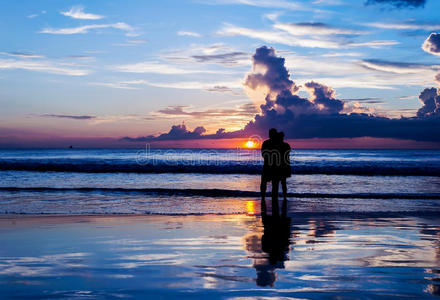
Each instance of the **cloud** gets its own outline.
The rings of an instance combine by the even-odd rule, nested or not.
[[[177,140],[196,139],[201,138],[202,134],[206,132],[205,128],[201,126],[197,127],[192,131],[188,130],[185,124],[179,125],[173,125],[168,133],[162,134],[156,137],[155,136],[151,136],[135,138],[126,137],[121,140],[134,141],[141,141],[158,140],[156,141],[165,140]]]
[[[367,5],[374,4],[381,4],[390,5],[397,8],[406,8],[404,7],[415,8],[422,7],[426,4],[426,0],[367,0],[366,3]]]
[[[199,0],[199,2],[206,4],[217,5],[244,5],[260,7],[273,8],[279,8],[289,10],[304,10],[308,8],[299,3],[285,0]]]
[[[124,72],[135,73],[148,73],[159,74],[174,75],[178,74],[183,75],[181,74],[214,73],[219,73],[219,70],[207,70],[184,68],[175,65],[163,63],[156,61],[148,61],[144,62],[136,63],[133,64],[119,65],[115,67],[118,71]]]
[[[241,93],[236,92],[229,87],[225,86],[217,86],[219,85],[208,88],[207,87],[206,91],[211,92],[228,93],[230,93],[234,95],[238,95]]]
[[[284,31],[270,31],[253,29],[226,24],[223,28],[218,31],[218,34],[226,36],[244,36],[255,39],[261,40],[265,42],[272,43],[277,43],[286,45],[290,46],[294,46],[314,48],[323,48],[334,49],[342,47],[340,44],[332,41],[320,40],[305,38],[296,37]]]
[[[69,115],[51,114],[44,114],[39,116],[42,116],[40,117],[58,118],[65,119],[82,120],[89,120],[97,118],[95,117],[97,116],[81,115]]]
[[[377,71],[393,73],[398,74],[403,74],[420,73],[425,72],[429,70],[436,70],[440,68],[440,65],[431,65],[412,63],[394,62],[379,60],[372,59],[368,60],[364,60],[360,62],[360,65],[368,69],[376,70]]]
[[[182,125],[173,126],[169,133],[163,134],[157,137],[126,138],[126,140],[139,141],[151,141],[171,139],[186,139],[246,137],[255,134],[266,136],[268,129],[274,127],[285,132],[287,138],[344,138],[367,137],[402,139],[440,143],[440,136],[437,131],[440,126],[440,89],[432,88],[426,89],[420,94],[419,98],[423,105],[414,117],[390,118],[376,114],[374,109],[366,107],[356,103],[348,104],[342,100],[336,98],[336,93],[332,88],[314,81],[305,83],[304,87],[310,94],[309,98],[300,97],[296,93],[301,87],[296,85],[286,67],[284,58],[277,56],[274,49],[264,46],[257,49],[253,57],[253,68],[246,78],[245,85],[250,90],[263,89],[266,93],[265,101],[261,106],[261,113],[257,113],[242,129],[236,131],[228,132],[222,129],[213,134],[206,134],[203,127],[198,127],[197,131],[190,131]],[[186,112],[184,107],[172,107],[162,111],[162,113],[177,114],[184,116]],[[190,113],[188,117],[194,117]]]
[[[139,89],[139,85],[143,85],[148,84],[146,81],[142,80],[133,80],[129,81],[111,82],[90,82],[89,85],[99,86],[113,88],[120,89],[135,90]]]
[[[22,60],[14,59],[0,59],[0,69],[19,69],[33,71],[48,73],[64,75],[75,76],[82,76],[87,75],[91,73],[91,71],[84,69],[69,67],[62,63],[54,62],[46,60],[32,60],[26,59]]]
[[[244,52],[232,52],[228,53],[224,53],[207,55],[196,55],[190,56],[198,62],[203,63],[219,64],[226,65],[236,65],[241,60],[249,58],[249,54]]]
[[[228,118],[235,117],[251,117],[255,115],[258,111],[253,103],[246,103],[234,108],[218,108],[208,109],[200,111],[189,110],[189,106],[170,106],[160,110],[155,113],[163,116],[167,116],[180,117],[189,116],[197,118],[201,118],[228,117]]]
[[[23,52],[0,52],[1,55],[5,55],[14,57],[25,58],[43,58],[44,56],[42,55],[29,53]]]
[[[374,41],[363,42],[357,43],[351,43],[346,45],[349,47],[367,47],[377,49],[382,48],[387,46],[391,46],[395,45],[400,44],[398,41],[390,40],[376,40]]]
[[[362,47],[379,48],[399,44],[399,42],[391,40],[382,40],[362,42],[355,43],[344,38],[335,38],[336,32],[348,32],[356,32],[347,30],[330,27],[317,22],[318,26],[310,25],[315,23],[299,23],[304,25],[280,24],[275,24],[274,26],[277,31],[271,30],[260,30],[236,26],[229,24],[225,24],[217,33],[224,36],[244,36],[250,38],[261,40],[268,43],[275,43],[297,47],[335,49],[345,48]],[[327,33],[321,33],[319,26],[326,28]],[[314,30],[315,34],[299,34],[302,32],[313,32]],[[302,31],[297,30],[300,26]]]
[[[84,8],[81,6],[73,6],[75,7],[71,7],[70,10],[62,12],[61,13],[62,15],[76,19],[95,20],[104,18],[103,17],[103,16],[95,14],[87,13],[84,12]]]
[[[438,73],[435,77],[435,81],[439,84],[440,84],[440,73]]]
[[[138,46],[147,43],[148,41],[144,39],[134,39],[130,40],[125,41],[127,42],[121,43],[116,43],[112,45],[119,46]]]
[[[407,30],[424,30],[429,31],[436,30],[440,29],[440,24],[434,24],[412,23],[389,23],[374,22],[370,23],[364,23],[364,25],[376,28],[383,29]]]
[[[123,22],[117,22],[119,23],[105,24],[100,24],[86,25],[77,27],[63,28],[45,28],[38,33],[68,35],[75,34],[83,34],[87,33],[92,30],[109,28],[118,29],[127,32],[127,35],[131,36],[136,35],[133,27]]]
[[[422,46],[422,49],[426,52],[435,55],[440,56],[440,33],[431,33],[429,37],[425,40]]]
[[[198,33],[189,31],[179,31],[178,30],[177,35],[182,36],[198,37],[201,37],[202,35]]]
[[[427,88],[422,91],[418,99],[422,102],[423,106],[417,111],[417,116],[421,117],[434,116],[440,116],[440,89],[434,88]]]
[[[277,57],[273,48],[262,47],[258,48],[253,56],[253,68],[254,72],[250,74],[246,77],[244,85],[253,90],[262,88],[268,96],[270,101],[283,91],[287,91],[294,92],[298,90],[298,88],[290,78],[290,74],[284,65],[285,63],[285,59],[281,57]],[[260,72],[261,69],[264,72]]]
[[[196,89],[205,90],[212,89],[219,86],[224,86],[230,88],[230,89],[235,88],[242,88],[242,84],[240,80],[225,82],[215,82],[193,81],[186,81],[164,82],[157,82],[145,81],[145,84],[152,86],[163,88],[188,89]]]
[[[321,23],[306,22],[304,23],[289,24],[283,23],[278,23],[274,25],[274,28],[280,29],[285,31],[292,35],[296,36],[311,35],[319,36],[326,35],[356,35],[365,34],[366,32],[348,29],[342,28],[338,28],[327,25],[329,24]]]
[[[226,67],[249,66],[250,64],[250,54],[246,52],[238,50],[220,43],[209,45],[201,45],[193,44],[189,47],[174,50],[165,52],[160,56],[167,61],[182,64],[194,65],[194,63],[203,64],[218,64]]]

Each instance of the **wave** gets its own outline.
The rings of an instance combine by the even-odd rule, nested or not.
[[[260,192],[254,191],[231,190],[223,189],[180,189],[158,188],[110,188],[88,187],[67,188],[49,187],[0,187],[0,192],[39,192],[43,193],[58,192],[102,193],[131,193],[151,195],[176,196],[192,196],[215,197],[260,198]],[[325,198],[348,199],[421,199],[440,200],[440,193],[288,193],[288,197],[297,198]],[[271,195],[269,192],[267,196]]]
[[[142,165],[130,163],[109,163],[95,162],[91,163],[79,162],[72,163],[44,162],[16,162],[0,161],[0,170],[7,171],[68,172],[97,173],[192,173],[215,174],[245,174],[256,175],[261,173],[261,165],[253,163],[247,164],[236,162],[230,162],[226,164],[206,164],[190,165],[180,164],[172,165],[168,163],[163,163],[151,165]],[[332,164],[327,163],[319,164],[297,164],[292,167],[292,172],[296,174],[304,175],[311,174],[335,175],[396,176],[440,176],[440,166],[427,164],[410,164],[375,162],[362,163],[350,162],[352,163]]]

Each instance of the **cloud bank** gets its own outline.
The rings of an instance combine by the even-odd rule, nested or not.
[[[365,3],[368,5],[369,4],[387,4],[393,6],[397,8],[406,8],[404,7],[415,8],[422,7],[426,4],[426,0],[369,0]]]
[[[167,133],[157,136],[151,136],[135,138],[124,138],[124,140],[137,141],[152,141],[179,139],[223,138],[244,137],[257,134],[266,137],[268,129],[274,127],[285,132],[287,138],[344,138],[367,137],[403,139],[421,141],[440,142],[440,90],[436,88],[427,88],[420,94],[419,99],[423,105],[418,111],[416,117],[394,119],[365,112],[349,110],[353,107],[335,96],[335,91],[330,87],[314,81],[308,82],[301,86],[296,85],[286,67],[284,58],[277,56],[274,49],[263,46],[258,48],[253,56],[253,65],[252,72],[247,75],[244,84],[247,89],[263,91],[266,95],[263,103],[260,107],[262,112],[258,114],[240,130],[231,132],[220,129],[214,134],[205,134],[205,129],[201,126],[191,131],[183,125],[176,125]],[[310,94],[309,98],[300,97],[297,93],[299,89],[304,89]]]
[[[440,56],[440,33],[431,33],[430,35],[425,41],[422,46],[422,49],[426,52],[435,55]]]

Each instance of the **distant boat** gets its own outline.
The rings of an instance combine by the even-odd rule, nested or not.
[[[71,145],[70,144],[69,149],[73,149],[73,146]]]

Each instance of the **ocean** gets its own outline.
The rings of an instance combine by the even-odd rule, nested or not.
[[[399,298],[434,299],[440,295],[440,151],[426,150],[296,150],[291,154],[293,177],[288,179],[289,193],[286,218],[279,219],[260,214],[260,173],[262,162],[259,150],[151,149],[35,149],[31,150],[0,150],[0,299],[189,299],[382,299]]]
[[[0,213],[9,214],[228,214],[258,213],[259,186],[262,161],[259,150],[245,149],[64,149],[0,150]],[[440,150],[294,150],[291,156],[293,177],[288,178],[289,200],[296,205],[289,206],[291,212],[310,212],[317,213],[336,212],[415,213],[436,213],[440,211]]]

